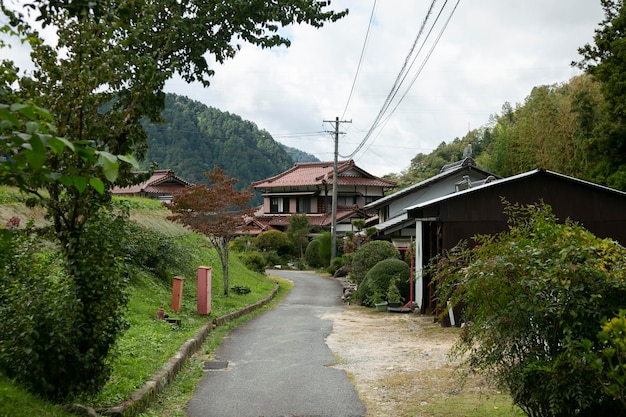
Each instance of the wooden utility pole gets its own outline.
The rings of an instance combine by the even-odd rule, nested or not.
[[[331,232],[331,254],[330,259],[331,263],[336,256],[336,239],[337,235],[336,231],[337,225],[337,203],[338,187],[337,183],[338,171],[338,155],[339,129],[340,123],[351,123],[351,121],[340,121],[338,116],[334,121],[327,120],[323,121],[329,123],[334,123],[334,131],[335,135],[334,140],[334,154],[333,177],[332,199],[331,204],[332,208],[331,217],[332,215]]]

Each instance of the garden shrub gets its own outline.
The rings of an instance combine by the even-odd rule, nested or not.
[[[254,244],[261,252],[268,252],[272,251],[278,254],[281,258],[293,254],[294,250],[293,246],[286,233],[276,230],[270,230],[260,233],[254,240]]]
[[[320,256],[320,242],[318,238],[311,240],[307,246],[305,253],[305,261],[310,267],[315,268],[319,268],[324,266],[322,259]]]
[[[450,300],[453,306],[461,302],[466,306],[462,317],[469,324],[464,338],[457,343],[454,351],[463,357],[470,370],[490,375],[500,388],[510,393],[514,401],[528,416],[566,416],[625,415],[626,407],[613,395],[607,393],[607,382],[587,352],[600,352],[605,348],[603,339],[599,335],[599,323],[617,314],[626,299],[626,249],[610,239],[600,239],[579,225],[571,222],[560,224],[548,206],[542,203],[524,206],[505,203],[505,211],[509,217],[509,230],[494,236],[475,236],[476,245],[469,249],[465,246],[458,247],[438,261],[434,280],[439,283],[437,292],[439,300]]]
[[[407,263],[399,259],[386,259],[379,262],[370,269],[363,280],[358,287],[357,292],[357,297],[363,305],[373,306],[377,301],[386,301],[386,294],[391,283],[395,282],[403,298],[407,299],[409,295],[410,266]]]
[[[352,258],[352,277],[357,283],[361,283],[370,269],[380,261],[391,258],[400,259],[400,254],[396,248],[391,242],[380,240],[378,241],[372,241],[365,244],[359,248]]]
[[[249,269],[256,272],[264,273],[266,268],[267,263],[265,258],[260,252],[256,251],[250,251],[243,253],[239,254],[239,257],[243,264]]]

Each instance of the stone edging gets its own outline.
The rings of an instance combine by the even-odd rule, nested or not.
[[[201,348],[211,330],[212,332],[213,325],[219,326],[251,313],[255,310],[265,305],[274,298],[279,289],[278,283],[269,296],[238,311],[216,318],[202,326],[196,333],[194,337],[187,340],[172,358],[157,372],[152,377],[144,386],[137,390],[132,394],[130,399],[118,405],[108,409],[98,410],[102,415],[116,417],[131,417],[138,414],[147,408],[151,402],[155,401],[160,393],[169,385],[173,382],[176,376],[183,366],[186,361]]]

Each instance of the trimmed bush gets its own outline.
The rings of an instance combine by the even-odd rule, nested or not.
[[[322,259],[319,252],[320,245],[320,241],[317,239],[313,239],[307,246],[305,253],[305,260],[308,265],[313,268],[319,268],[324,266]]]
[[[369,242],[360,247],[355,254],[352,261],[352,277],[357,283],[361,283],[370,269],[379,262],[383,260],[392,258],[396,259],[400,259],[400,254],[393,244],[390,242],[381,240]]]
[[[373,267],[372,267],[358,287],[357,293],[357,297],[363,305],[373,306],[376,302],[385,300],[385,296],[391,283],[395,281],[401,295],[406,300],[409,294],[410,266],[405,262],[398,259],[386,259],[379,262]],[[378,299],[382,296],[382,300]]]

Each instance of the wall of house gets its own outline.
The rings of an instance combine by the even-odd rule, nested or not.
[[[608,237],[616,240],[622,244],[626,244],[626,196],[596,187],[545,174],[539,174],[518,180],[490,186],[478,192],[464,194],[461,198],[446,200],[425,209],[422,213],[422,217],[439,217],[443,230],[443,247],[448,249],[454,246],[462,239],[469,239],[476,234],[494,234],[507,229],[507,219],[503,212],[502,196],[512,203],[531,204],[542,200],[551,206],[554,213],[561,222],[568,218],[580,223],[587,229],[602,238]]]

